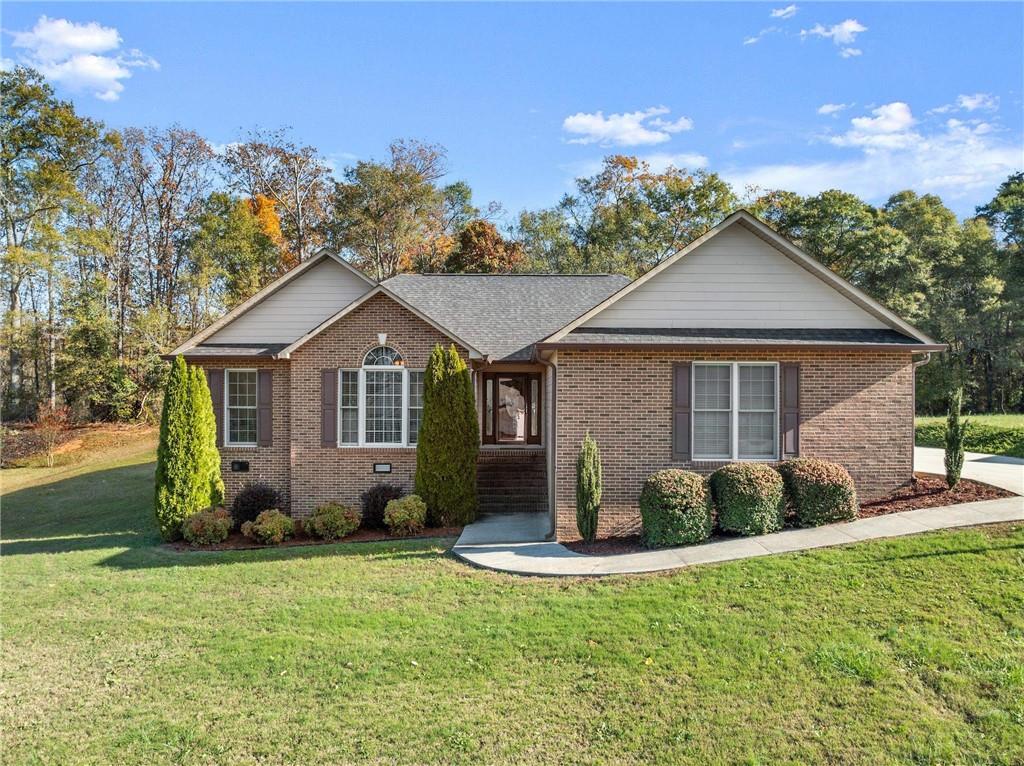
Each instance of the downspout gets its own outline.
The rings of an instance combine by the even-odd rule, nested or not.
[[[557,393],[557,365],[543,358],[534,346],[533,358],[544,365],[549,372],[550,388],[550,395],[547,410],[549,414],[549,424],[547,430],[547,441],[548,497],[550,524],[548,539],[555,539],[557,523],[556,488],[556,471],[557,467],[556,454]]]
[[[929,363],[931,359],[932,352],[924,352],[924,358],[912,362],[913,371],[912,390],[912,417],[911,440],[911,479],[913,480],[915,476],[915,465],[916,427],[914,424],[916,420],[916,381],[917,369]]]

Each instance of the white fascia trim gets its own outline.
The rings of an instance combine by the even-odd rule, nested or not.
[[[866,311],[894,329],[927,344],[938,344],[933,339],[906,322],[787,240],[746,210],[739,210],[650,271],[622,288],[611,296],[545,339],[541,343],[557,342],[574,330],[643,284],[652,279],[709,240],[734,224],[741,222],[789,258],[825,282]]]
[[[437,330],[466,348],[469,352],[470,358],[482,358],[483,356],[477,349],[444,327],[381,284],[377,284],[374,288],[358,298],[327,319],[315,328],[276,354],[273,358],[278,359],[289,359],[291,353],[328,328],[372,297],[378,294],[383,294],[397,303]]]
[[[194,335],[168,354],[172,356],[184,353],[202,342],[251,309],[271,296],[284,286],[326,258],[330,258],[367,283],[368,288],[376,286],[376,282],[349,263],[345,259],[330,251],[322,249],[306,260],[279,277],[242,303],[198,333]]]

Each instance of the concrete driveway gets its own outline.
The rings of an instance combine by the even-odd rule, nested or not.
[[[1024,495],[1024,459],[967,452],[961,476],[1002,488],[1020,495]],[[915,471],[941,475],[945,475],[944,460],[944,450],[937,448],[915,447]]]

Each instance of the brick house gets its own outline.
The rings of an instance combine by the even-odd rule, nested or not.
[[[482,512],[531,511],[548,514],[558,539],[575,538],[575,458],[586,430],[601,446],[605,485],[599,533],[622,535],[639,527],[638,498],[644,479],[655,470],[674,466],[707,473],[732,460],[774,461],[803,454],[845,464],[864,499],[881,497],[909,481],[912,473],[915,368],[943,347],[828,270],[747,212],[740,211],[634,282],[617,275],[400,275],[378,284],[326,251],[303,263],[172,352],[206,368],[216,411],[223,472],[229,497],[247,481],[264,480],[282,491],[292,516],[302,518],[327,499],[355,504],[365,488],[383,480],[412,489],[422,397],[422,372],[434,343],[454,344],[472,369],[482,441],[477,476]]]

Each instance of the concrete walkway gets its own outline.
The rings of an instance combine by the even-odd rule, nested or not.
[[[846,544],[865,540],[895,537],[936,530],[1006,521],[1024,521],[1024,497],[1002,499],[916,510],[808,529],[794,529],[757,537],[725,539],[694,546],[616,555],[593,556],[576,553],[558,543],[544,540],[550,526],[547,514],[515,514],[485,517],[466,527],[452,551],[457,557],[476,566],[515,574],[541,576],[592,576],[663,571],[688,566]],[[969,453],[963,472],[964,476],[1024,494],[1024,461]],[[942,473],[942,450],[917,449],[915,469],[922,472]]]

